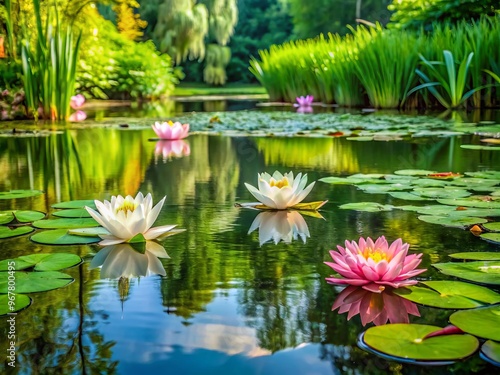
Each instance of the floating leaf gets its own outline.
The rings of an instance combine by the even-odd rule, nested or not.
[[[94,200],[75,200],[71,201],[67,201],[54,204],[51,207],[58,209],[74,209],[83,208],[87,206],[91,208],[96,209],[95,205]]]
[[[67,229],[56,229],[44,231],[37,233],[29,238],[34,242],[43,244],[54,245],[66,245],[87,244],[94,243],[100,241],[100,238],[94,237],[90,237],[78,236],[69,234]]]
[[[474,178],[458,178],[460,179],[456,179],[449,184],[454,185],[455,185],[467,187],[469,189],[473,189],[473,187],[480,186],[494,186],[500,184],[500,180],[498,179],[494,179]]]
[[[2,239],[19,236],[29,233],[33,232],[34,228],[27,226],[23,226],[12,229],[8,228],[10,227],[0,226],[0,239]]]
[[[13,211],[14,217],[15,215],[16,220],[22,223],[29,223],[38,220],[43,219],[46,215],[45,213],[37,211],[21,210],[16,210],[18,211]]]
[[[421,215],[417,217],[420,220],[429,223],[442,225],[450,227],[462,228],[462,229],[471,225],[485,223],[489,220],[483,218],[473,217],[442,216]]]
[[[428,281],[421,283],[430,288],[412,286],[395,289],[394,292],[402,297],[414,302],[434,307],[453,309],[464,309],[480,307],[486,304],[492,304],[500,302],[500,294],[497,293],[487,288],[480,286],[458,281]]]
[[[317,210],[329,201],[327,200],[323,201],[300,203],[287,209],[290,210],[305,211],[313,211]],[[235,203],[235,207],[247,208],[251,208],[261,210],[268,210],[275,211],[277,209],[266,206],[259,202],[252,202],[250,203]]]
[[[489,222],[491,223],[486,223],[483,225],[487,230],[495,232],[500,232],[500,222]]]
[[[21,198],[32,197],[37,196],[43,193],[42,191],[36,190],[12,190],[8,192],[0,192],[0,199],[12,199]]]
[[[500,151],[500,147],[489,146],[475,145],[460,145],[460,147],[464,149],[477,150],[498,151]]]
[[[483,359],[491,363],[496,366],[500,367],[500,343],[495,341],[489,340],[488,340],[482,345],[480,354]]]
[[[461,252],[459,253],[449,254],[450,257],[455,259],[474,260],[499,260],[500,262],[500,252]]]
[[[469,333],[482,338],[500,341],[500,305],[494,305],[496,306],[491,306],[469,310],[460,311],[453,313],[450,317],[450,323],[456,326],[465,332]]]
[[[97,227],[93,228],[88,228],[70,229],[68,232],[69,234],[81,236],[94,237],[101,235],[109,235],[110,233],[108,230],[102,227]]]
[[[64,210],[60,210],[53,213],[54,216],[65,218],[89,218],[92,216],[84,209],[62,209]]]
[[[27,307],[31,304],[31,298],[27,295],[16,293],[14,298],[12,308],[9,304],[9,294],[0,294],[0,315],[5,315],[9,313],[13,313],[21,310]]]
[[[428,178],[439,179],[452,180],[454,179],[463,176],[459,173],[447,172],[440,172],[436,173],[431,173],[427,175]]]
[[[364,180],[360,178],[359,179],[355,178],[334,177],[325,177],[318,180],[325,183],[343,185],[352,185],[365,182],[364,181]]]
[[[482,171],[480,172],[465,172],[466,175],[479,178],[492,179],[500,179],[500,171]]]
[[[33,222],[32,225],[37,228],[46,229],[60,229],[64,228],[68,229],[79,228],[96,227],[100,225],[92,218],[63,218],[61,219],[41,220]]]
[[[416,201],[420,201],[429,200],[429,198],[419,196],[410,192],[389,192],[388,194],[393,197],[398,199]]]
[[[413,186],[426,187],[441,187],[449,185],[449,182],[443,180],[435,179],[423,178],[419,179],[411,182]]]
[[[418,187],[413,190],[413,193],[417,194],[421,196],[426,197],[437,199],[444,199],[451,198],[449,199],[457,198],[461,198],[466,197],[471,195],[471,193],[464,189],[452,188],[444,188]]]
[[[346,137],[346,140],[351,141],[371,141],[375,138],[374,137],[366,136],[359,136],[355,137]]]
[[[410,188],[408,185],[394,184],[361,184],[363,185],[358,185],[357,187],[367,193],[384,193],[402,190],[406,190]]]
[[[55,271],[71,267],[79,264],[83,261],[78,255],[65,253],[56,253],[52,254],[48,253],[43,254],[33,254],[11,259],[0,261],[0,271],[7,271],[11,262],[15,262],[15,270],[17,271],[28,268],[34,267],[34,271]]]
[[[437,173],[436,171],[424,170],[409,169],[406,169],[402,170],[398,170],[394,172],[395,174],[400,175],[419,176],[426,176],[430,174]]]
[[[349,203],[339,206],[340,209],[347,209],[359,211],[372,212],[386,211],[390,211],[395,207],[391,205],[383,205],[378,203],[372,202],[358,202],[356,203]]]
[[[441,272],[447,275],[479,283],[487,284],[500,285],[500,261],[474,261],[472,262],[459,263],[457,262],[439,263],[431,264]]]
[[[446,205],[460,206],[469,207],[483,208],[494,209],[500,209],[500,201],[482,200],[471,197],[467,199],[438,199],[437,202]]]
[[[500,138],[484,138],[479,140],[482,142],[494,144],[500,144]]]
[[[473,336],[465,334],[440,336],[433,337],[423,340],[430,333],[441,329],[440,327],[427,325],[413,324],[388,324],[379,326],[372,327],[365,331],[360,339],[365,344],[376,353],[380,353],[395,357],[394,359],[403,362],[426,361],[449,361],[458,360],[472,355],[479,348],[479,341]]]
[[[420,206],[418,210],[416,210],[418,213],[427,215],[440,216],[447,216],[449,215],[457,209],[457,207],[442,205],[429,205],[425,206]]]
[[[67,285],[74,280],[67,274],[55,271],[41,272],[25,272],[15,271],[16,289],[16,293],[32,293],[51,290],[63,287]],[[9,272],[0,272],[0,293],[7,293],[8,289],[8,278]]]
[[[496,233],[484,233],[480,235],[480,239],[481,238],[489,242],[495,243],[496,244],[500,244],[500,233],[494,232]]]
[[[12,212],[13,211],[0,211],[0,224],[7,224],[14,220],[14,216]]]

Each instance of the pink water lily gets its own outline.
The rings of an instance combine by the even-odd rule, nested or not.
[[[332,307],[332,311],[337,309],[340,314],[348,312],[347,320],[349,320],[356,315],[360,315],[361,321],[363,326],[372,322],[376,325],[382,325],[388,322],[393,323],[409,323],[409,314],[416,316],[420,316],[418,308],[416,304],[393,293],[390,287],[380,293],[375,293],[356,286],[348,286],[337,297]]]
[[[294,105],[294,106],[299,107],[309,107],[313,103],[314,97],[315,96],[309,95],[305,96],[304,98],[304,96],[296,97],[297,104],[296,102]]]
[[[332,250],[329,252],[335,262],[324,262],[341,275],[343,278],[332,277],[326,278],[326,281],[333,284],[344,284],[360,286],[367,290],[380,293],[388,286],[395,288],[411,285],[415,285],[418,281],[408,279],[427,270],[415,268],[420,264],[422,254],[414,254],[408,255],[409,244],[403,243],[400,237],[389,246],[387,241],[383,235],[374,242],[371,238],[360,238],[358,243],[345,241],[345,248],[337,245],[338,251]]]
[[[85,97],[81,94],[77,94],[79,95],[72,96],[70,102],[70,104],[71,108],[76,109],[74,110],[81,108],[83,105],[85,101]]]
[[[169,121],[167,122],[156,122],[152,127],[155,132],[160,139],[165,140],[173,140],[180,139],[184,138],[188,136],[189,128],[189,124],[182,124],[179,122],[175,122]]]

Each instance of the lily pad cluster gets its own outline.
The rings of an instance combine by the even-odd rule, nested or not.
[[[33,254],[0,261],[0,315],[3,315],[21,310],[27,307],[32,303],[32,299],[27,294],[47,291],[61,288],[71,283],[74,279],[69,275],[59,271],[61,270],[75,266],[81,263],[82,259],[77,255],[64,253],[44,253],[40,254]]]
[[[391,174],[357,174],[346,177],[327,177],[319,180],[326,183],[355,185],[359,189],[370,194],[386,194],[397,200],[406,201],[414,201],[416,205],[403,205],[383,204],[375,202],[366,202],[348,203],[340,206],[341,209],[347,209],[370,212],[387,211],[397,209],[413,211],[419,214],[418,219],[430,223],[465,229],[476,225],[480,225],[481,238],[494,242],[500,243],[500,224],[494,221],[500,214],[500,171],[468,172],[461,174],[447,172],[443,173],[427,170],[399,170]]]

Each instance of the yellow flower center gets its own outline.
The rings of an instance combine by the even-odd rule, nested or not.
[[[121,211],[123,211],[127,216],[128,212],[133,212],[137,207],[139,205],[132,201],[129,201],[125,200],[121,206],[116,209],[116,214],[117,214]]]
[[[174,122],[170,120],[167,122],[170,127],[174,126]]]
[[[359,254],[362,255],[367,261],[370,257],[375,263],[377,263],[383,260],[389,261],[389,260],[386,253],[385,252],[378,249],[374,249],[367,247],[362,253],[360,250]]]
[[[278,180],[276,180],[273,178],[270,179],[269,185],[272,187],[276,186],[277,187],[280,189],[286,186],[291,186],[287,177],[283,177],[282,179]]]

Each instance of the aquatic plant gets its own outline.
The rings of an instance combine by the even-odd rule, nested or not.
[[[153,207],[151,194],[149,192],[145,197],[139,192],[134,199],[130,194],[124,198],[120,195],[111,197],[111,201],[106,200],[102,202],[95,200],[95,204],[98,212],[87,206],[85,208],[90,215],[111,234],[107,235],[98,235],[103,240],[98,244],[105,246],[126,242],[142,242],[155,239],[173,229],[177,225],[167,225],[151,228],[159,214],[166,198],[165,197]]]
[[[166,122],[155,122],[152,128],[161,140],[172,140],[181,139],[187,137],[189,130],[189,124],[182,124],[179,122],[175,122],[170,121]]]
[[[293,172],[282,174],[278,171],[275,171],[272,176],[267,173],[258,174],[258,189],[246,182],[245,185],[252,195],[260,202],[269,208],[283,210],[298,204],[307,196],[314,186],[315,182],[306,187],[307,181],[307,174],[298,173],[294,178]]]
[[[314,97],[315,96],[309,95],[305,96],[302,96],[296,97],[296,102],[298,102],[294,104],[295,107],[308,106],[309,106],[313,103]]]
[[[420,263],[422,254],[414,254],[408,255],[409,244],[403,243],[400,237],[389,246],[387,241],[383,235],[374,242],[371,238],[360,238],[358,242],[345,240],[345,248],[339,245],[337,245],[338,251],[332,250],[329,252],[335,262],[324,262],[341,275],[343,278],[331,277],[326,278],[328,283],[361,286],[365,289],[374,292],[381,292],[388,286],[395,288],[417,284],[417,280],[408,280],[412,277],[426,271],[425,269],[415,269]]]

